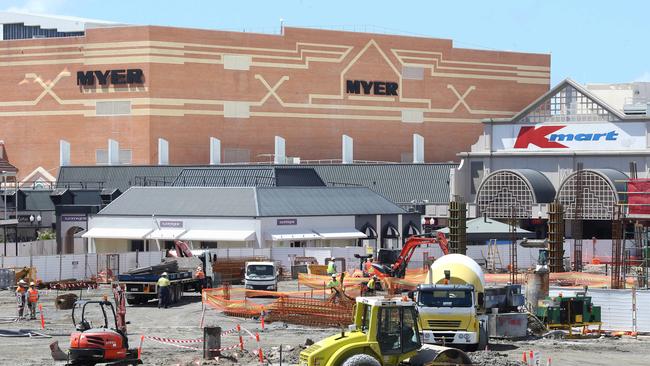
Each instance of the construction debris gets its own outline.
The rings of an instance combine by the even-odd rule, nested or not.
[[[498,352],[486,351],[479,351],[477,352],[467,353],[472,361],[472,366],[527,366],[526,364],[520,361],[513,361],[507,357],[509,356]]]
[[[68,310],[73,308],[74,307],[74,303],[76,302],[78,298],[76,294],[70,293],[66,293],[68,294],[63,294],[56,297],[55,301],[55,305],[57,309],[62,310]]]

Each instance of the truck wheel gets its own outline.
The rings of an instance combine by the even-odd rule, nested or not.
[[[356,354],[346,359],[342,364],[342,366],[382,366],[377,359],[370,355],[364,354]]]

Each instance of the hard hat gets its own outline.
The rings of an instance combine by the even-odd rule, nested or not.
[[[164,272],[160,275],[165,277],[168,276],[167,272]]]
[[[377,279],[377,275],[373,275],[372,277],[373,279]]]
[[[28,284],[22,279],[20,281],[19,279],[18,285],[20,286],[24,286]]]
[[[336,278],[336,274],[332,274],[331,276],[332,278]]]
[[[333,261],[335,260],[335,257],[332,257],[330,258],[332,262]]]
[[[30,282],[29,286],[30,285],[31,286],[35,286],[35,282]]]

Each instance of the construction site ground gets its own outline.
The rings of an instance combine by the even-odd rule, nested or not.
[[[550,356],[553,365],[650,365],[650,337],[639,336],[637,340],[631,337],[594,339],[588,340],[532,339],[516,341],[494,340],[489,351],[481,351],[470,354],[476,365],[494,366],[521,365],[523,352],[536,351],[540,355],[541,365],[546,365]],[[52,338],[0,337],[0,365],[61,365],[66,362],[53,362],[48,345],[53,341],[58,341],[63,351],[67,350],[70,333],[73,329],[70,310],[56,310],[54,303],[57,291],[42,292],[41,302],[44,309],[46,328],[41,330],[40,320],[25,320],[9,323],[8,318],[16,314],[15,299],[12,291],[0,291],[0,329],[10,330],[31,329],[51,335]],[[203,337],[200,327],[202,308],[199,294],[187,294],[182,302],[167,309],[157,309],[155,302],[142,306],[127,306],[131,347],[138,347],[141,335],[176,339],[195,339]],[[261,332],[259,320],[237,318],[226,316],[210,308],[206,308],[204,322],[205,326],[219,326],[224,330],[234,329],[237,324],[253,333],[259,332],[266,363],[279,365],[279,347],[283,347],[283,365],[297,364],[299,353],[308,338],[314,341],[340,331],[335,328],[317,328],[280,323],[266,324],[265,330]],[[244,330],[245,352],[233,350],[225,352],[220,360],[203,361],[200,351],[180,348],[145,339],[142,351],[142,360],[145,365],[233,365],[258,365],[258,356],[252,353],[259,346]],[[83,299],[100,299],[103,294],[112,295],[109,288],[105,286],[91,292],[83,291]],[[222,337],[222,348],[239,343],[236,333]],[[297,281],[280,282],[280,291],[297,291]],[[181,344],[187,346],[203,347],[199,344]],[[258,301],[271,301],[271,299],[259,299]]]

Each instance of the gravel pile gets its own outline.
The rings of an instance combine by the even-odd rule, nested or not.
[[[477,352],[472,352],[468,353],[468,355],[472,361],[473,365],[478,366],[526,366],[526,364],[520,361],[514,361],[508,358],[508,355],[502,353],[491,351],[479,351]]]

